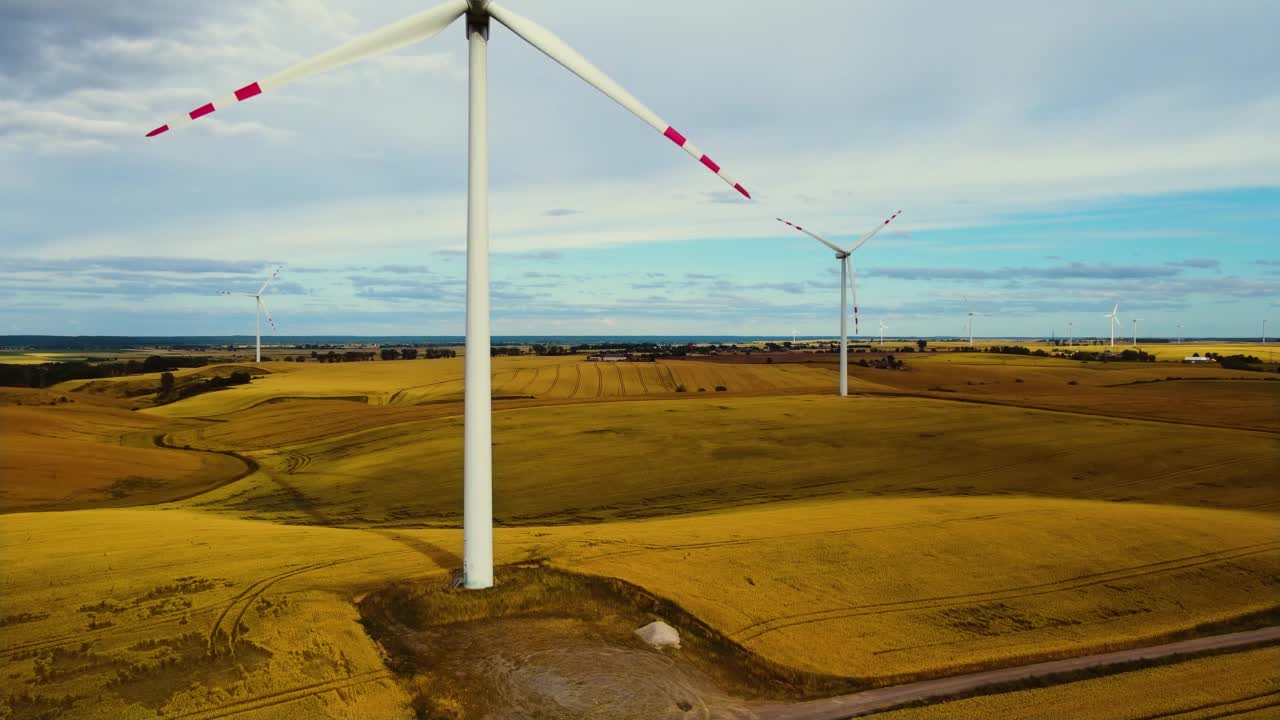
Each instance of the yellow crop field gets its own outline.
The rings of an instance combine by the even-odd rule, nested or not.
[[[492,386],[494,399],[580,400],[585,401],[673,394],[683,385],[688,393],[713,393],[718,385],[731,393],[768,393],[823,390],[835,386],[835,374],[826,368],[802,366],[733,365],[694,361],[643,363],[602,363],[585,361],[581,356],[561,357],[500,357],[492,359]],[[400,405],[461,400],[463,391],[463,358],[441,360],[340,363],[335,364],[266,362],[257,365],[270,373],[247,384],[145,410],[149,413],[169,417],[215,417],[281,398],[355,398],[372,405]],[[158,385],[158,374],[94,381],[97,387],[113,384]],[[84,386],[81,380],[62,389]]]
[[[1280,495],[1273,476],[1280,459],[1277,382],[1219,368],[1091,363],[985,354],[915,353],[902,372],[853,367],[850,398],[837,398],[832,358],[747,364],[716,359],[604,364],[575,357],[500,357],[493,362],[496,559],[622,580],[673,603],[754,656],[796,670],[877,684],[1157,642],[1199,626],[1277,610],[1274,581],[1280,574]],[[0,578],[0,706],[16,717],[217,717],[240,712],[266,717],[412,717],[407,690],[360,624],[355,602],[393,582],[441,582],[461,565],[462,359],[329,364],[262,362],[252,382],[155,407],[150,398],[159,374],[0,392],[0,543],[6,563]],[[180,378],[246,367],[225,365],[177,371]]]
[[[1206,720],[1228,717],[1244,720],[1263,720],[1276,717],[1280,706],[1280,647],[1270,647],[1240,653],[1195,659],[1175,664],[1079,681],[1070,684],[960,700],[877,715],[884,720],[984,720],[1001,717],[1016,717],[1028,720],[1058,720],[1063,717],[1081,720],[1147,720],[1153,718],[1175,718],[1179,720]]]
[[[909,498],[815,502],[676,518],[589,525],[498,529],[498,562],[543,558],[558,568],[622,578],[677,602],[717,630],[765,657],[797,667],[887,682],[899,676],[945,671],[982,661],[1005,661],[1138,643],[1203,622],[1227,619],[1274,604],[1266,589],[1280,559],[1275,516],[1250,512],[1028,498]],[[357,529],[288,525],[159,508],[9,514],[0,525],[0,547],[6,548],[1,639],[9,695],[30,694],[27,708],[69,703],[67,715],[90,718],[170,716],[210,717],[256,708],[273,717],[407,717],[406,698],[359,625],[352,601],[394,579],[439,578],[458,566],[459,530]]]
[[[539,550],[569,568],[627,579],[677,603],[753,651],[784,664],[813,671],[884,680],[1062,653],[1082,654],[1118,644],[1154,639],[1187,625],[1188,618],[1221,619],[1276,607],[1270,580],[1280,568],[1280,520],[1269,514],[1047,499],[923,498],[829,501],[684,518],[604,525],[580,530],[580,543],[558,551],[549,542]]]
[[[1280,465],[1280,449],[1271,435],[912,398],[868,397],[852,400],[818,395],[655,400],[514,408],[494,413],[496,515],[508,523],[590,522],[683,513],[818,497],[1032,495],[1241,508],[1277,506],[1276,488],[1267,469]],[[293,522],[314,522],[318,512],[330,523],[455,522],[461,499],[462,425],[456,406],[376,407],[334,400],[314,409],[304,402],[263,405],[196,429],[172,432],[172,442],[197,448],[235,450],[256,459],[263,471],[200,499],[201,507]]]
[[[47,406],[0,405],[0,476],[5,480],[0,492],[0,512],[20,509],[137,504],[162,501],[196,493],[247,471],[247,464],[226,455],[159,447],[156,442],[173,425],[162,420],[116,408],[76,403]]]
[[[1227,356],[1239,354],[1255,356],[1266,362],[1274,362],[1267,353],[1274,354],[1279,346],[1274,342],[1263,343],[1255,341],[1229,342],[1214,342],[1188,341],[1181,344],[1174,342],[1148,343],[1140,342],[1135,348],[1153,355],[1161,362],[1181,362],[1183,358],[1197,354],[1204,357],[1208,352]],[[984,338],[975,338],[974,347],[978,349],[1000,345],[1018,346],[1049,352],[1079,350],[1094,352],[1113,350],[1106,340],[1101,344],[1055,345],[1047,342],[1012,339]],[[927,347],[941,351],[967,347],[969,342],[965,341],[929,341]],[[1134,348],[1131,335],[1122,337],[1118,335],[1116,339],[1115,352]],[[915,343],[890,341],[884,347],[890,352],[897,347]]]

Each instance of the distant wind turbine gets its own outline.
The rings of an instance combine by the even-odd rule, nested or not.
[[[1182,332],[1183,326],[1183,322],[1179,321],[1177,324],[1178,332],[1178,344],[1182,344],[1183,340],[1183,336]]]
[[[277,277],[282,267],[278,267],[255,294],[220,291],[221,295],[251,297],[255,299],[256,345],[255,362],[261,362],[261,317],[264,312],[273,331],[275,331],[275,325],[263,298],[263,294],[266,289]]]
[[[793,338],[792,345],[796,344],[797,334],[797,330],[793,328]]]
[[[1138,324],[1143,318],[1132,318],[1133,330],[1133,343],[1134,347],[1138,346],[1137,340],[1138,336]]]
[[[488,207],[489,127],[487,60],[491,18],[626,109],[702,164],[744,197],[751,198],[747,190],[683,135],[552,32],[494,0],[446,0],[440,4],[397,21],[240,89],[177,117],[146,134],[153,138],[196,120],[323,71],[436,37],[459,18],[464,18],[469,57],[466,315],[463,432],[463,587],[479,590],[493,586],[492,438],[490,352],[489,215]]]
[[[884,345],[884,332],[888,327],[882,318],[879,322],[880,338],[879,345]]]
[[[1068,321],[1069,331],[1069,347],[1074,345],[1074,334],[1073,321]]]
[[[968,320],[968,333],[969,339],[968,343],[969,347],[973,347],[973,319],[975,316],[986,317],[990,317],[990,314],[981,314],[973,312],[969,306],[967,298],[966,296],[965,298]]]
[[[1266,344],[1266,331],[1267,319],[1262,319],[1262,336],[1261,340],[1262,344]]]
[[[1118,315],[1118,303],[1113,307],[1113,311],[1109,314],[1105,314],[1103,317],[1110,318],[1110,326],[1111,330],[1110,347],[1115,348],[1115,329],[1118,324],[1119,326]]]
[[[902,211],[898,210],[876,227],[865,234],[847,250],[843,249],[815,233],[781,218],[776,218],[781,222],[814,238],[834,251],[836,257],[841,263],[841,322],[839,386],[840,396],[847,396],[847,305],[846,284],[853,297],[855,328],[855,337],[858,333],[858,306],[856,298],[855,270],[851,258],[851,254],[890,224]]]

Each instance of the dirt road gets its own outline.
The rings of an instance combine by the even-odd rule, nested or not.
[[[1280,625],[1256,630],[1205,637],[1147,647],[969,674],[878,689],[818,700],[754,709],[756,720],[842,720],[879,711],[914,701],[957,694],[991,685],[1133,661],[1166,657],[1174,655],[1221,649],[1280,640]]]

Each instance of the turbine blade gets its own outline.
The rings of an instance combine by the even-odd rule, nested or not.
[[[880,224],[860,238],[851,248],[849,252],[852,252],[868,241],[877,234],[885,227],[889,225],[902,211],[898,210]]]
[[[776,219],[789,226],[814,238],[836,252],[843,255],[845,251],[831,242],[813,232],[801,227],[781,218]]]
[[[848,264],[849,270],[849,283],[852,301],[855,324],[855,336],[859,334],[859,319],[858,304],[856,296],[856,288],[855,277],[856,271],[851,257],[847,257],[843,260]]]
[[[153,137],[212,113],[217,110],[248,99],[264,92],[278,89],[293,81],[376,54],[396,49],[431,37],[442,31],[465,11],[468,5],[467,0],[447,0],[443,4],[390,24],[324,53],[296,64],[266,79],[248,84],[230,94],[177,117],[147,133],[147,137]]]
[[[277,277],[282,267],[281,266],[276,268],[276,269],[266,282],[265,281],[258,291],[258,295],[261,295],[268,285],[272,283]]]
[[[259,297],[258,300],[265,314],[273,333],[277,330],[268,307],[267,306],[264,298]]]
[[[521,38],[628,110],[682,148],[745,197],[751,197],[746,189],[666,122],[578,52],[549,30],[495,2],[489,2],[486,7],[488,14]]]

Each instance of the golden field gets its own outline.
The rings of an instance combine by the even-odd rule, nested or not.
[[[999,717],[1017,717],[1029,720],[1055,720],[1066,717],[1082,720],[1145,720],[1159,718],[1178,720],[1207,720],[1229,717],[1241,720],[1263,720],[1276,717],[1280,706],[1280,677],[1274,668],[1280,667],[1280,648],[1270,647],[1234,654],[1196,659],[1168,666],[1157,667],[1057,686],[961,700],[877,715],[884,720],[980,720]]]
[[[1204,625],[1276,610],[1280,564],[1279,385],[1262,374],[1164,364],[1132,365],[975,354],[908,354],[904,373],[853,367],[850,398],[835,397],[831,358],[746,364],[701,360],[597,365],[578,358],[494,358],[494,479],[498,562],[538,561],[558,569],[621,579],[671,601],[750,653],[802,672],[842,676],[872,684],[1157,642]],[[52,390],[0,392],[2,588],[0,592],[0,705],[14,717],[411,717],[405,688],[363,631],[354,601],[394,581],[442,581],[461,564],[461,360],[329,364],[265,362],[251,383],[158,406],[146,392],[159,376],[70,383]],[[202,367],[174,375],[224,372]]]
[[[751,651],[789,666],[882,682],[960,669],[979,663],[1020,661],[1156,641],[1199,623],[1226,620],[1270,607],[1275,600],[1265,592],[1276,575],[1280,552],[1277,518],[1263,513],[1043,499],[950,498],[850,500],[598,525],[500,529],[496,538],[499,563],[541,558],[557,567],[624,579],[674,601]],[[10,690],[34,689],[43,697],[94,699],[76,706],[82,717],[153,717],[155,713],[216,717],[220,711],[279,703],[293,717],[347,717],[357,708],[392,707],[402,698],[371,641],[362,633],[351,601],[390,580],[437,576],[457,566],[460,537],[456,530],[341,529],[223,518],[188,510],[155,508],[6,515],[0,540],[12,562],[6,567],[3,642]]]
[[[1277,499],[1274,483],[1259,468],[1280,465],[1280,449],[1271,435],[902,397],[866,397],[851,401],[832,396],[782,396],[691,400],[656,400],[511,408],[494,413],[495,514],[500,521],[516,524],[552,524],[646,517],[827,497],[1033,495],[1234,508],[1266,507]],[[334,401],[313,409],[308,402],[284,402],[223,416],[224,421],[170,434],[171,442],[196,448],[231,449],[257,461],[263,472],[198,498],[199,507],[290,522],[333,524],[456,524],[461,502],[461,420],[456,407],[382,408]]]

